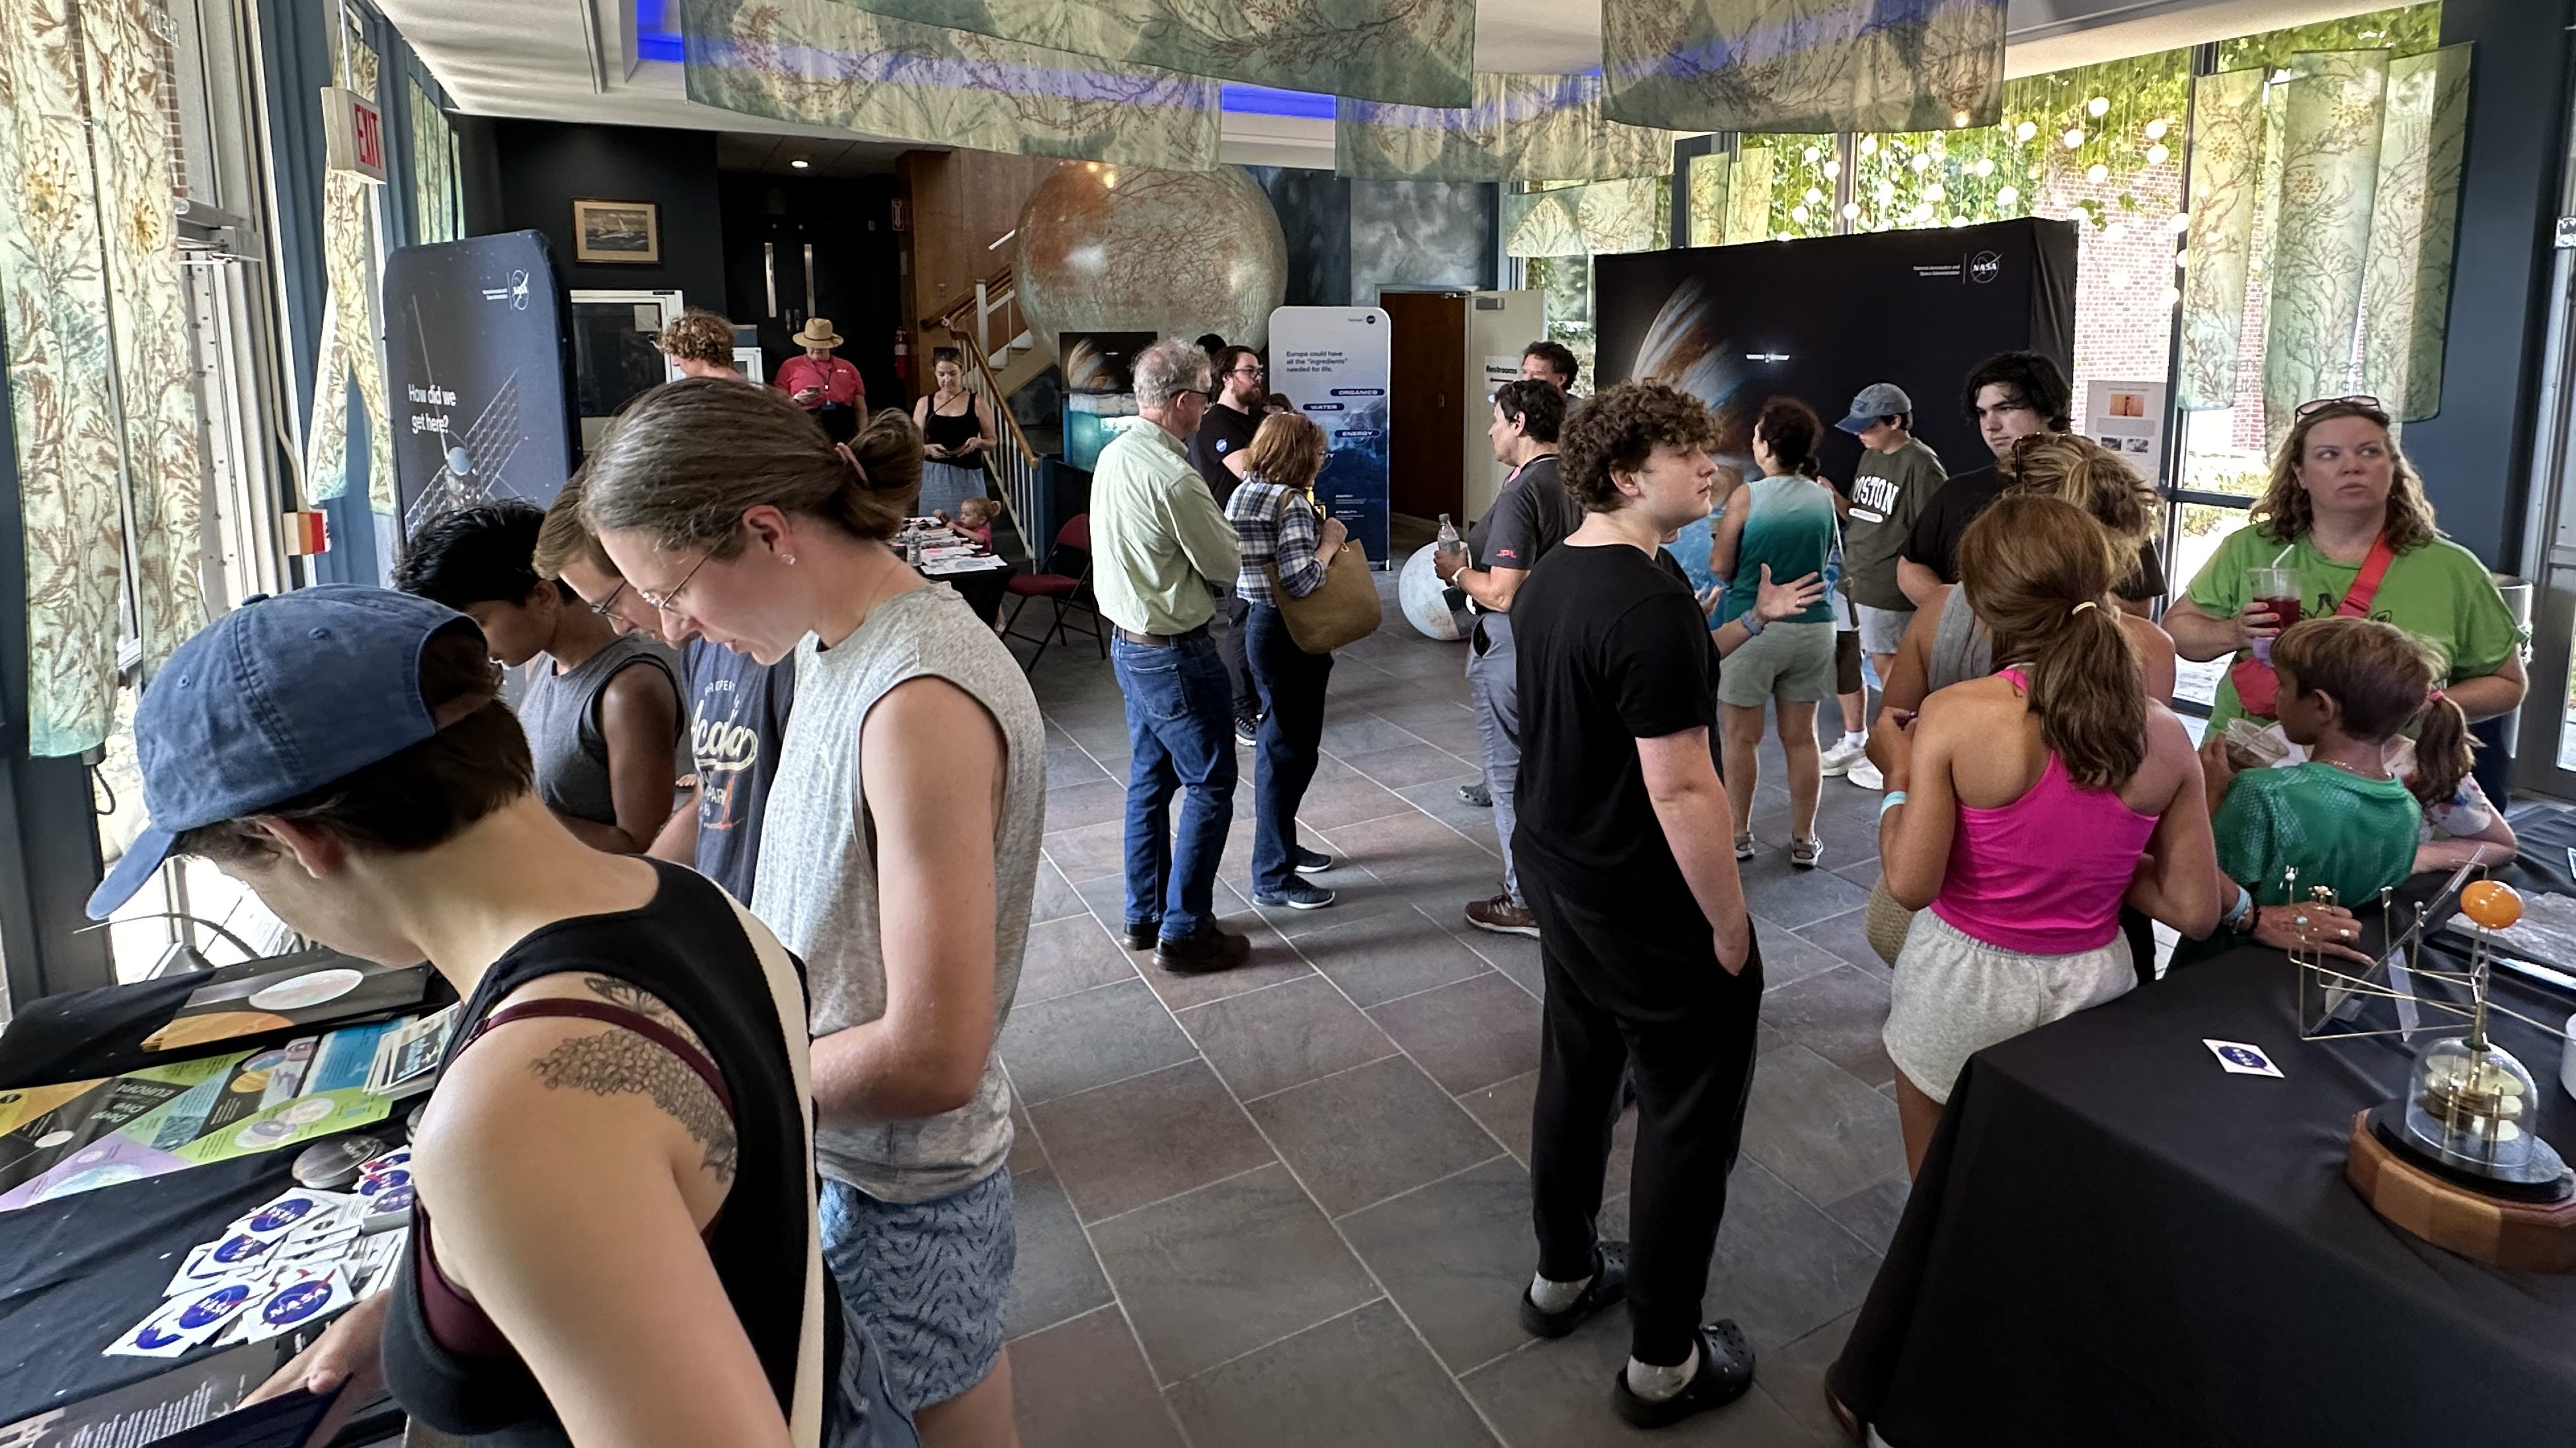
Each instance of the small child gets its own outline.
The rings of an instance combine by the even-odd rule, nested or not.
[[[970,496],[960,503],[957,517],[951,520],[943,512],[934,515],[954,533],[983,548],[990,549],[992,541],[992,520],[999,515],[1000,507],[998,501],[988,496]]]
[[[2354,912],[2412,873],[2423,813],[2419,798],[2450,799],[2470,769],[2466,716],[2440,692],[2438,665],[2423,645],[2395,625],[2353,616],[2307,619],[2281,634],[2273,646],[2282,732],[2310,753],[2300,765],[2237,772],[2219,741],[2202,750],[2221,871],[2236,885],[2220,928],[2207,942],[2183,942],[2176,965],[2218,954],[2246,933],[2276,948],[2306,947],[2365,962]],[[2411,782],[2392,769],[2392,752],[2408,729],[2418,729]],[[2318,884],[2333,890],[2337,906],[2323,909],[2305,897]],[[2296,900],[2284,888],[2285,872],[2297,869]]]

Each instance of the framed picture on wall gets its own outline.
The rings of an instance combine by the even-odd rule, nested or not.
[[[596,199],[572,200],[575,240],[575,262],[584,264],[619,263],[658,265],[660,258],[657,202]]]

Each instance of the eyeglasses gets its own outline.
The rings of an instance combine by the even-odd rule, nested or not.
[[[2363,407],[2378,411],[2384,411],[2385,407],[2381,399],[2375,396],[2362,394],[2316,399],[2299,405],[2295,410],[2294,418],[2303,419],[2328,408],[2347,405]]]
[[[594,614],[604,620],[615,622],[619,621],[614,611],[616,603],[628,586],[627,582],[621,577],[615,589],[603,599],[587,605]]]
[[[676,612],[676,603],[680,595],[711,558],[712,553],[703,555],[683,579],[666,593],[657,595],[640,587],[636,589],[639,597],[659,612],[667,613]]]
[[[1239,367],[1230,371],[1229,375],[1252,377],[1264,376],[1266,369],[1258,365],[1254,365],[1246,367]]]

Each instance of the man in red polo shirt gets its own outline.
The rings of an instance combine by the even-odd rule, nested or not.
[[[851,408],[860,414],[865,412],[864,382],[854,364],[833,354],[843,340],[826,317],[814,317],[790,339],[804,349],[804,356],[788,359],[778,370],[775,383],[799,406],[812,412],[828,406]]]

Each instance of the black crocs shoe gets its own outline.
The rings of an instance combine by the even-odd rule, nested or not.
[[[1669,1399],[1651,1400],[1639,1397],[1628,1386],[1624,1365],[1614,1376],[1614,1407],[1622,1419],[1640,1430],[1667,1427],[1701,1412],[1731,1403],[1745,1394],[1754,1379],[1754,1355],[1737,1324],[1723,1318],[1698,1330],[1699,1367],[1689,1383]]]
[[[1521,1324],[1527,1332],[1537,1337],[1553,1339],[1566,1336],[1595,1314],[1625,1299],[1627,1278],[1626,1243],[1604,1242],[1596,1245],[1594,1273],[1576,1302],[1561,1311],[1551,1312],[1540,1309],[1525,1290],[1519,1305]]]

